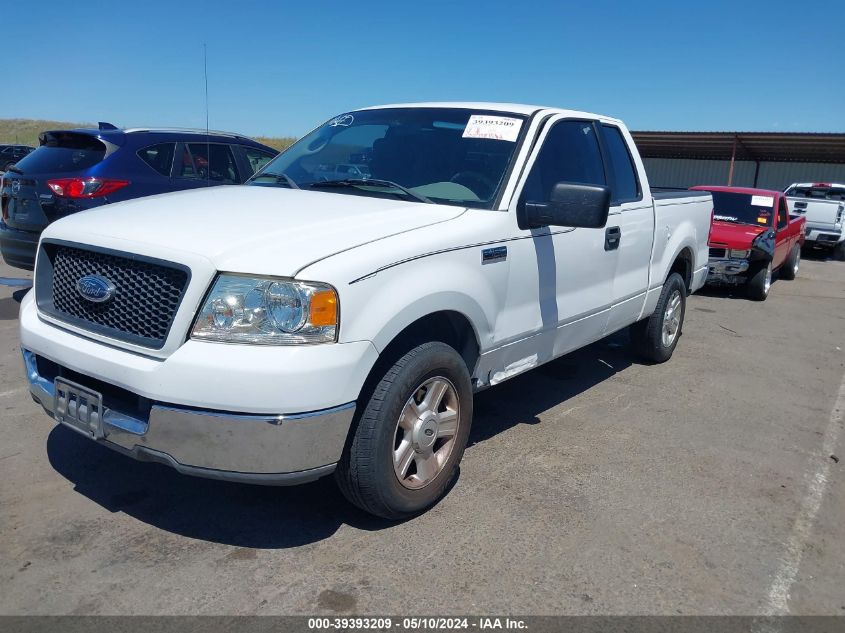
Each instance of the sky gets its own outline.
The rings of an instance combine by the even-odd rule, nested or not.
[[[578,109],[619,117],[636,130],[845,131],[845,49],[841,26],[845,21],[845,2],[802,2],[726,0],[626,2],[379,0],[289,2],[284,0],[162,1],[17,0],[6,4],[2,12],[3,31],[0,118],[33,118],[80,122],[108,121],[120,126],[143,125],[205,127],[204,45],[207,49],[209,127],[256,136],[300,136],[333,115],[368,105],[415,101],[504,101]]]

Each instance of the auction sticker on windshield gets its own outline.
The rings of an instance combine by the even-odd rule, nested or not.
[[[521,119],[500,116],[478,115],[473,114],[470,118],[462,135],[465,138],[472,138],[502,140],[516,143],[522,123]]]
[[[751,206],[774,207],[774,198],[770,196],[753,195],[751,199]]]

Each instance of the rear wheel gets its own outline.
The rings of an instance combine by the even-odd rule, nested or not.
[[[686,295],[686,287],[682,277],[677,273],[672,273],[664,285],[656,308],[650,317],[631,326],[631,339],[635,352],[646,360],[657,363],[665,362],[671,357],[680,337],[685,313]]]
[[[403,355],[380,379],[364,409],[336,471],[336,480],[346,498],[361,509],[384,518],[399,519],[413,515],[430,507],[442,497],[455,476],[467,442],[472,416],[472,392],[469,373],[463,359],[452,347],[440,342],[430,342],[418,346]]]
[[[782,266],[779,271],[780,278],[787,280],[793,280],[797,275],[800,264],[801,253],[799,245],[795,245],[792,250],[786,262]]]
[[[761,262],[757,264],[748,280],[746,288],[748,297],[753,300],[760,301],[766,300],[771,286],[772,276],[772,264],[770,260],[767,262]]]

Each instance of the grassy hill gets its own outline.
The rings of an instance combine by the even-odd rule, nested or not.
[[[95,127],[95,124],[26,119],[0,119],[0,143],[23,144],[38,147],[38,134],[44,130],[56,129],[64,129],[86,127]]]
[[[293,137],[265,137],[261,136],[254,139],[260,143],[267,145],[281,151],[293,144],[297,139]]]
[[[6,143],[23,144],[38,147],[38,134],[44,130],[96,127],[96,124],[26,119],[0,119],[0,144]],[[297,139],[289,137],[255,137],[257,141],[280,150],[285,149]]]

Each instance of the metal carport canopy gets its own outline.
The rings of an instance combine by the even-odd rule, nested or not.
[[[845,163],[845,133],[780,133],[758,132],[682,132],[660,131],[639,131],[631,133],[643,158],[660,158],[693,159],[787,162]]]

